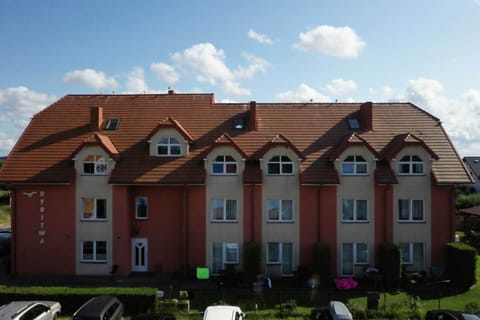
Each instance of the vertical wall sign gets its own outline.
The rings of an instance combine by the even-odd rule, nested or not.
[[[39,236],[39,242],[42,246],[45,242],[46,231],[45,226],[45,193],[44,191],[40,191],[39,196],[40,194],[40,205],[39,209],[40,217],[40,226],[38,234]]]

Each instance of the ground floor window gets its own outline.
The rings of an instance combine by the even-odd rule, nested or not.
[[[354,275],[354,269],[355,265],[368,265],[369,261],[368,256],[368,245],[365,243],[342,243],[342,250],[341,254],[342,260],[342,275],[346,276],[350,276]]]
[[[293,244],[288,242],[268,242],[266,250],[266,259],[267,264],[281,264],[281,271],[282,275],[293,275],[294,271],[293,262]]]
[[[411,243],[400,243],[399,246],[401,251],[401,255],[402,265],[409,266],[409,271],[419,272],[424,270],[424,247],[423,243],[415,243],[409,242]]]
[[[107,262],[107,245],[106,241],[83,241],[82,244],[82,255],[81,260],[84,262]]]
[[[220,243],[214,242],[212,246],[212,274],[216,275],[220,274],[221,270],[225,269],[226,265],[231,264],[239,264],[239,248],[238,243]]]

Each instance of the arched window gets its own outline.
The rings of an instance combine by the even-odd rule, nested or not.
[[[181,154],[181,145],[177,139],[175,138],[162,138],[158,144],[157,147],[157,155],[160,156],[180,156]]]
[[[403,157],[402,157],[399,162],[399,174],[406,175],[420,175],[424,174],[424,165],[423,160],[419,157],[415,155],[407,155]]]
[[[215,158],[215,159],[212,164],[212,174],[217,175],[236,175],[237,173],[237,163],[235,159],[231,156],[229,155],[220,155]]]
[[[270,160],[267,165],[267,170],[268,174],[273,175],[289,175],[293,174],[293,163],[289,157],[287,156],[273,156]]]
[[[368,164],[364,157],[359,155],[353,155],[346,157],[342,164],[342,174],[345,175],[367,175],[368,173]]]

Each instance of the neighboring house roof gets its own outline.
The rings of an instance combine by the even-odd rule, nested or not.
[[[464,157],[463,160],[466,163],[467,167],[470,171],[470,172],[474,179],[476,183],[479,183],[480,181],[480,157],[470,156],[472,157]]]
[[[223,103],[214,103],[214,94],[168,94],[105,95],[67,95],[34,116],[15,146],[0,172],[0,181],[15,183],[70,183],[75,174],[70,156],[89,138],[96,134],[101,144],[112,150],[117,150],[119,157],[110,177],[111,184],[204,184],[205,172],[202,154],[225,134],[248,156],[245,181],[249,183],[262,182],[255,160],[265,147],[277,143],[290,147],[298,154],[301,161],[301,182],[307,185],[338,184],[339,178],[330,157],[344,138],[357,131],[362,141],[379,155],[385,154],[395,136],[410,134],[427,146],[437,157],[432,163],[434,176],[438,184],[471,183],[470,176],[437,118],[409,103],[256,103]],[[148,138],[159,125],[173,126],[187,137],[192,137],[188,157],[155,157],[148,154]],[[102,106],[103,119],[120,119],[120,125],[114,130],[103,130],[104,126],[92,127],[91,122],[91,106]],[[392,172],[382,166],[382,171],[376,174],[378,179],[386,183],[394,183]],[[233,129],[232,120],[240,117],[247,120],[249,125],[243,130]],[[353,131],[349,126],[347,119],[360,117],[361,126]]]
[[[459,210],[461,211],[461,213],[466,214],[478,216],[480,216],[480,206],[474,206],[476,207],[472,207]]]

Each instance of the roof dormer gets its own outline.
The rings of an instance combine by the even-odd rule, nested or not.
[[[435,160],[439,159],[438,155],[421,139],[410,133],[405,134],[400,134],[394,137],[390,142],[385,150],[383,158],[388,159],[386,160],[391,160],[395,159],[398,154],[405,148],[409,146],[417,146],[422,148],[430,155],[431,159]]]
[[[167,117],[160,122],[151,132],[146,139],[149,143],[149,156],[166,157],[180,157],[187,156],[189,152],[189,144],[195,140],[182,125],[172,117]]]

